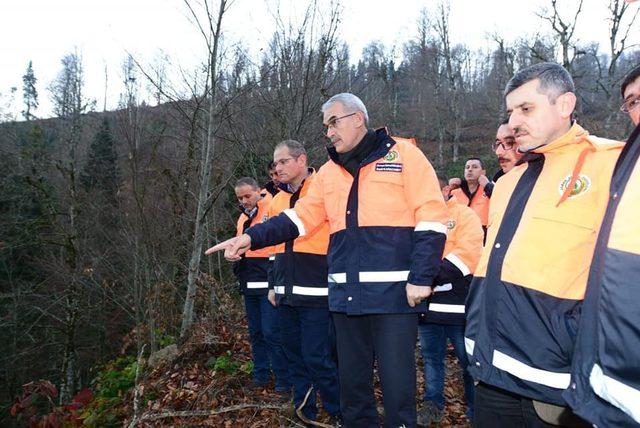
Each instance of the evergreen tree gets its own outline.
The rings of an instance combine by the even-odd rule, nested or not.
[[[118,186],[117,155],[115,149],[115,142],[108,121],[104,119],[90,146],[88,154],[88,161],[81,173],[80,180],[85,191],[98,194],[107,200],[114,201]]]
[[[29,62],[25,75],[23,75],[23,99],[25,106],[25,110],[21,111],[23,116],[27,122],[36,118],[32,113],[38,108],[38,94],[35,86],[37,81],[32,66],[32,61]]]

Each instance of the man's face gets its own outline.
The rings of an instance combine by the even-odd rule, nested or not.
[[[366,126],[364,122],[364,116],[362,112],[346,111],[343,105],[339,102],[335,102],[328,107],[323,115],[323,123],[326,128],[326,135],[331,141],[338,153],[344,153],[349,151],[355,147],[360,141],[366,132]]]
[[[638,77],[630,84],[625,88],[624,95],[624,101],[628,102],[635,99],[640,99],[640,77]],[[637,126],[640,122],[640,104],[636,104],[628,113],[633,123]]]
[[[281,183],[280,182],[278,174],[275,166],[271,169],[269,169],[269,176],[272,182],[277,186]]]
[[[466,180],[469,182],[477,182],[479,177],[482,175],[485,175],[485,172],[481,165],[480,161],[475,159],[471,159],[466,162],[464,175]]]
[[[499,127],[497,131],[494,147],[495,147],[495,153],[498,158],[498,161],[503,172],[506,173],[512,169],[523,154],[517,151],[518,146],[515,140],[513,133],[507,124],[504,124]],[[512,147],[509,149],[506,147]]]
[[[539,79],[535,79],[524,84],[508,94],[506,98],[506,105],[509,116],[509,127],[513,130],[515,139],[521,151],[525,152],[550,143],[562,135],[568,130],[567,125],[573,110],[573,105],[569,110],[566,98],[574,95],[569,93],[558,96],[555,102],[551,102],[547,94],[538,92]]]
[[[294,158],[287,147],[282,147],[274,151],[274,162],[276,165],[276,169],[279,181],[286,184],[290,183],[295,180],[306,171],[306,157],[304,154]]]
[[[235,188],[236,196],[239,202],[245,210],[250,211],[256,207],[258,202],[261,198],[260,189],[258,188],[254,188],[249,185],[242,185]]]

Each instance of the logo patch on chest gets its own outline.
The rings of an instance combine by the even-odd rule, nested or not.
[[[384,160],[390,162],[396,161],[399,157],[399,155],[397,151],[393,150],[391,150],[384,156]]]
[[[588,176],[580,174],[576,180],[570,193],[569,198],[572,198],[585,193],[590,189],[591,182]],[[558,190],[560,195],[563,195],[565,191],[571,180],[571,175],[567,175],[559,184]]]
[[[402,172],[403,167],[403,163],[376,163],[375,168],[376,171],[389,172]]]
[[[456,221],[454,220],[450,220],[447,222],[447,226],[448,230],[450,230],[454,229],[456,225]]]

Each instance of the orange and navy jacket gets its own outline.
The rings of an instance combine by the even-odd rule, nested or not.
[[[432,295],[429,300],[427,313],[421,314],[420,322],[450,325],[465,325],[465,304],[472,276],[476,268],[482,252],[484,233],[479,218],[473,210],[456,202],[454,198],[450,198],[447,202],[449,214],[447,238],[443,255],[442,265],[434,283],[436,286]]]
[[[569,385],[571,361],[577,325],[587,282],[588,270],[595,246],[597,232],[607,204],[611,174],[623,143],[590,136],[575,123],[567,133],[550,143],[534,150],[528,162],[516,167],[497,182],[492,196],[486,245],[471,285],[467,305],[467,319],[465,343],[470,362],[470,372],[475,379],[529,398],[559,405],[567,405],[561,395]]]
[[[266,295],[268,291],[268,280],[269,258],[272,248],[266,248],[262,249],[246,251],[241,260],[234,265],[234,271],[240,285],[240,293],[247,295]],[[244,209],[237,221],[236,237],[242,235],[247,229],[268,219],[268,211],[272,197],[268,192],[263,191],[262,196],[253,212],[247,213]]]
[[[470,195],[467,181],[462,180],[461,188],[454,189],[451,193],[454,198],[461,204],[468,206],[477,214],[480,219],[482,226],[486,227],[488,223],[488,217],[490,200],[490,196],[485,191],[484,186],[479,185],[474,195]]]
[[[353,176],[341,166],[334,148],[329,149],[330,160],[320,168],[306,195],[297,202],[295,207],[248,231],[252,241],[252,248],[259,248],[307,235],[328,221],[330,229],[330,238],[328,254],[329,309],[336,312],[360,314],[425,312],[426,307],[424,303],[412,308],[407,304],[405,283],[431,287],[439,270],[446,234],[447,210],[433,169],[422,152],[410,143],[394,141],[383,129],[376,131],[369,143],[375,146]]]
[[[595,426],[608,427],[639,427],[640,423],[640,291],[638,280],[640,276],[640,224],[638,217],[640,206],[640,126],[638,126],[628,140],[616,165],[611,182],[609,200],[600,231],[593,258],[575,347],[570,386],[563,395],[575,412]]]
[[[304,236],[274,246],[273,264],[269,276],[269,288],[275,291],[278,305],[322,307],[327,307],[328,286],[327,281],[328,270],[326,257],[329,240],[329,227],[327,222]],[[306,195],[315,177],[315,172],[310,167],[308,175],[296,192],[291,192],[286,184],[281,184],[279,193],[272,200],[269,211],[269,218],[274,217],[286,210],[293,208],[298,200]]]

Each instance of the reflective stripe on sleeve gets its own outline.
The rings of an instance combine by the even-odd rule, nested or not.
[[[276,294],[285,294],[285,287],[283,286],[274,286],[274,290]]]
[[[328,296],[328,287],[311,287],[293,286],[292,291],[293,294],[311,296]]]
[[[328,275],[328,282],[331,283],[338,283],[343,284],[341,283],[346,283],[346,273],[332,273]]]
[[[471,274],[471,272],[468,266],[457,256],[453,253],[449,253],[445,258],[448,260],[453,264],[462,272],[463,276],[466,276]]]
[[[446,234],[448,229],[446,225],[438,222],[419,221],[414,230],[415,232],[424,231],[433,231],[441,233]]]
[[[305,236],[306,232],[303,223],[295,211],[295,210],[291,209],[287,209],[283,211],[286,216],[295,224],[297,228],[299,233],[299,237]]]
[[[453,287],[451,283],[447,283],[447,284],[440,285],[435,287],[433,290],[433,292],[442,292],[451,291]]]
[[[493,366],[509,373],[521,379],[558,389],[566,389],[570,383],[570,373],[561,373],[544,370],[532,367],[522,362],[499,351],[494,350],[493,355]]]
[[[276,259],[275,255],[270,255],[269,257],[269,261],[275,261],[275,257]]]
[[[472,339],[465,337],[464,340],[466,353],[471,356],[473,355],[475,345],[475,341]]]
[[[406,270],[407,271],[389,271],[367,272],[359,272],[359,282],[391,282],[406,281],[408,277],[410,271]]]
[[[454,313],[465,314],[465,305],[440,304],[436,303],[430,303],[428,307],[429,312],[430,311],[444,313]]]
[[[602,398],[619,408],[633,418],[636,422],[640,423],[640,391],[626,384],[604,374],[602,368],[596,363],[591,370],[589,381],[595,393]]]
[[[250,289],[255,289],[268,288],[268,282],[247,282],[247,288]]]

